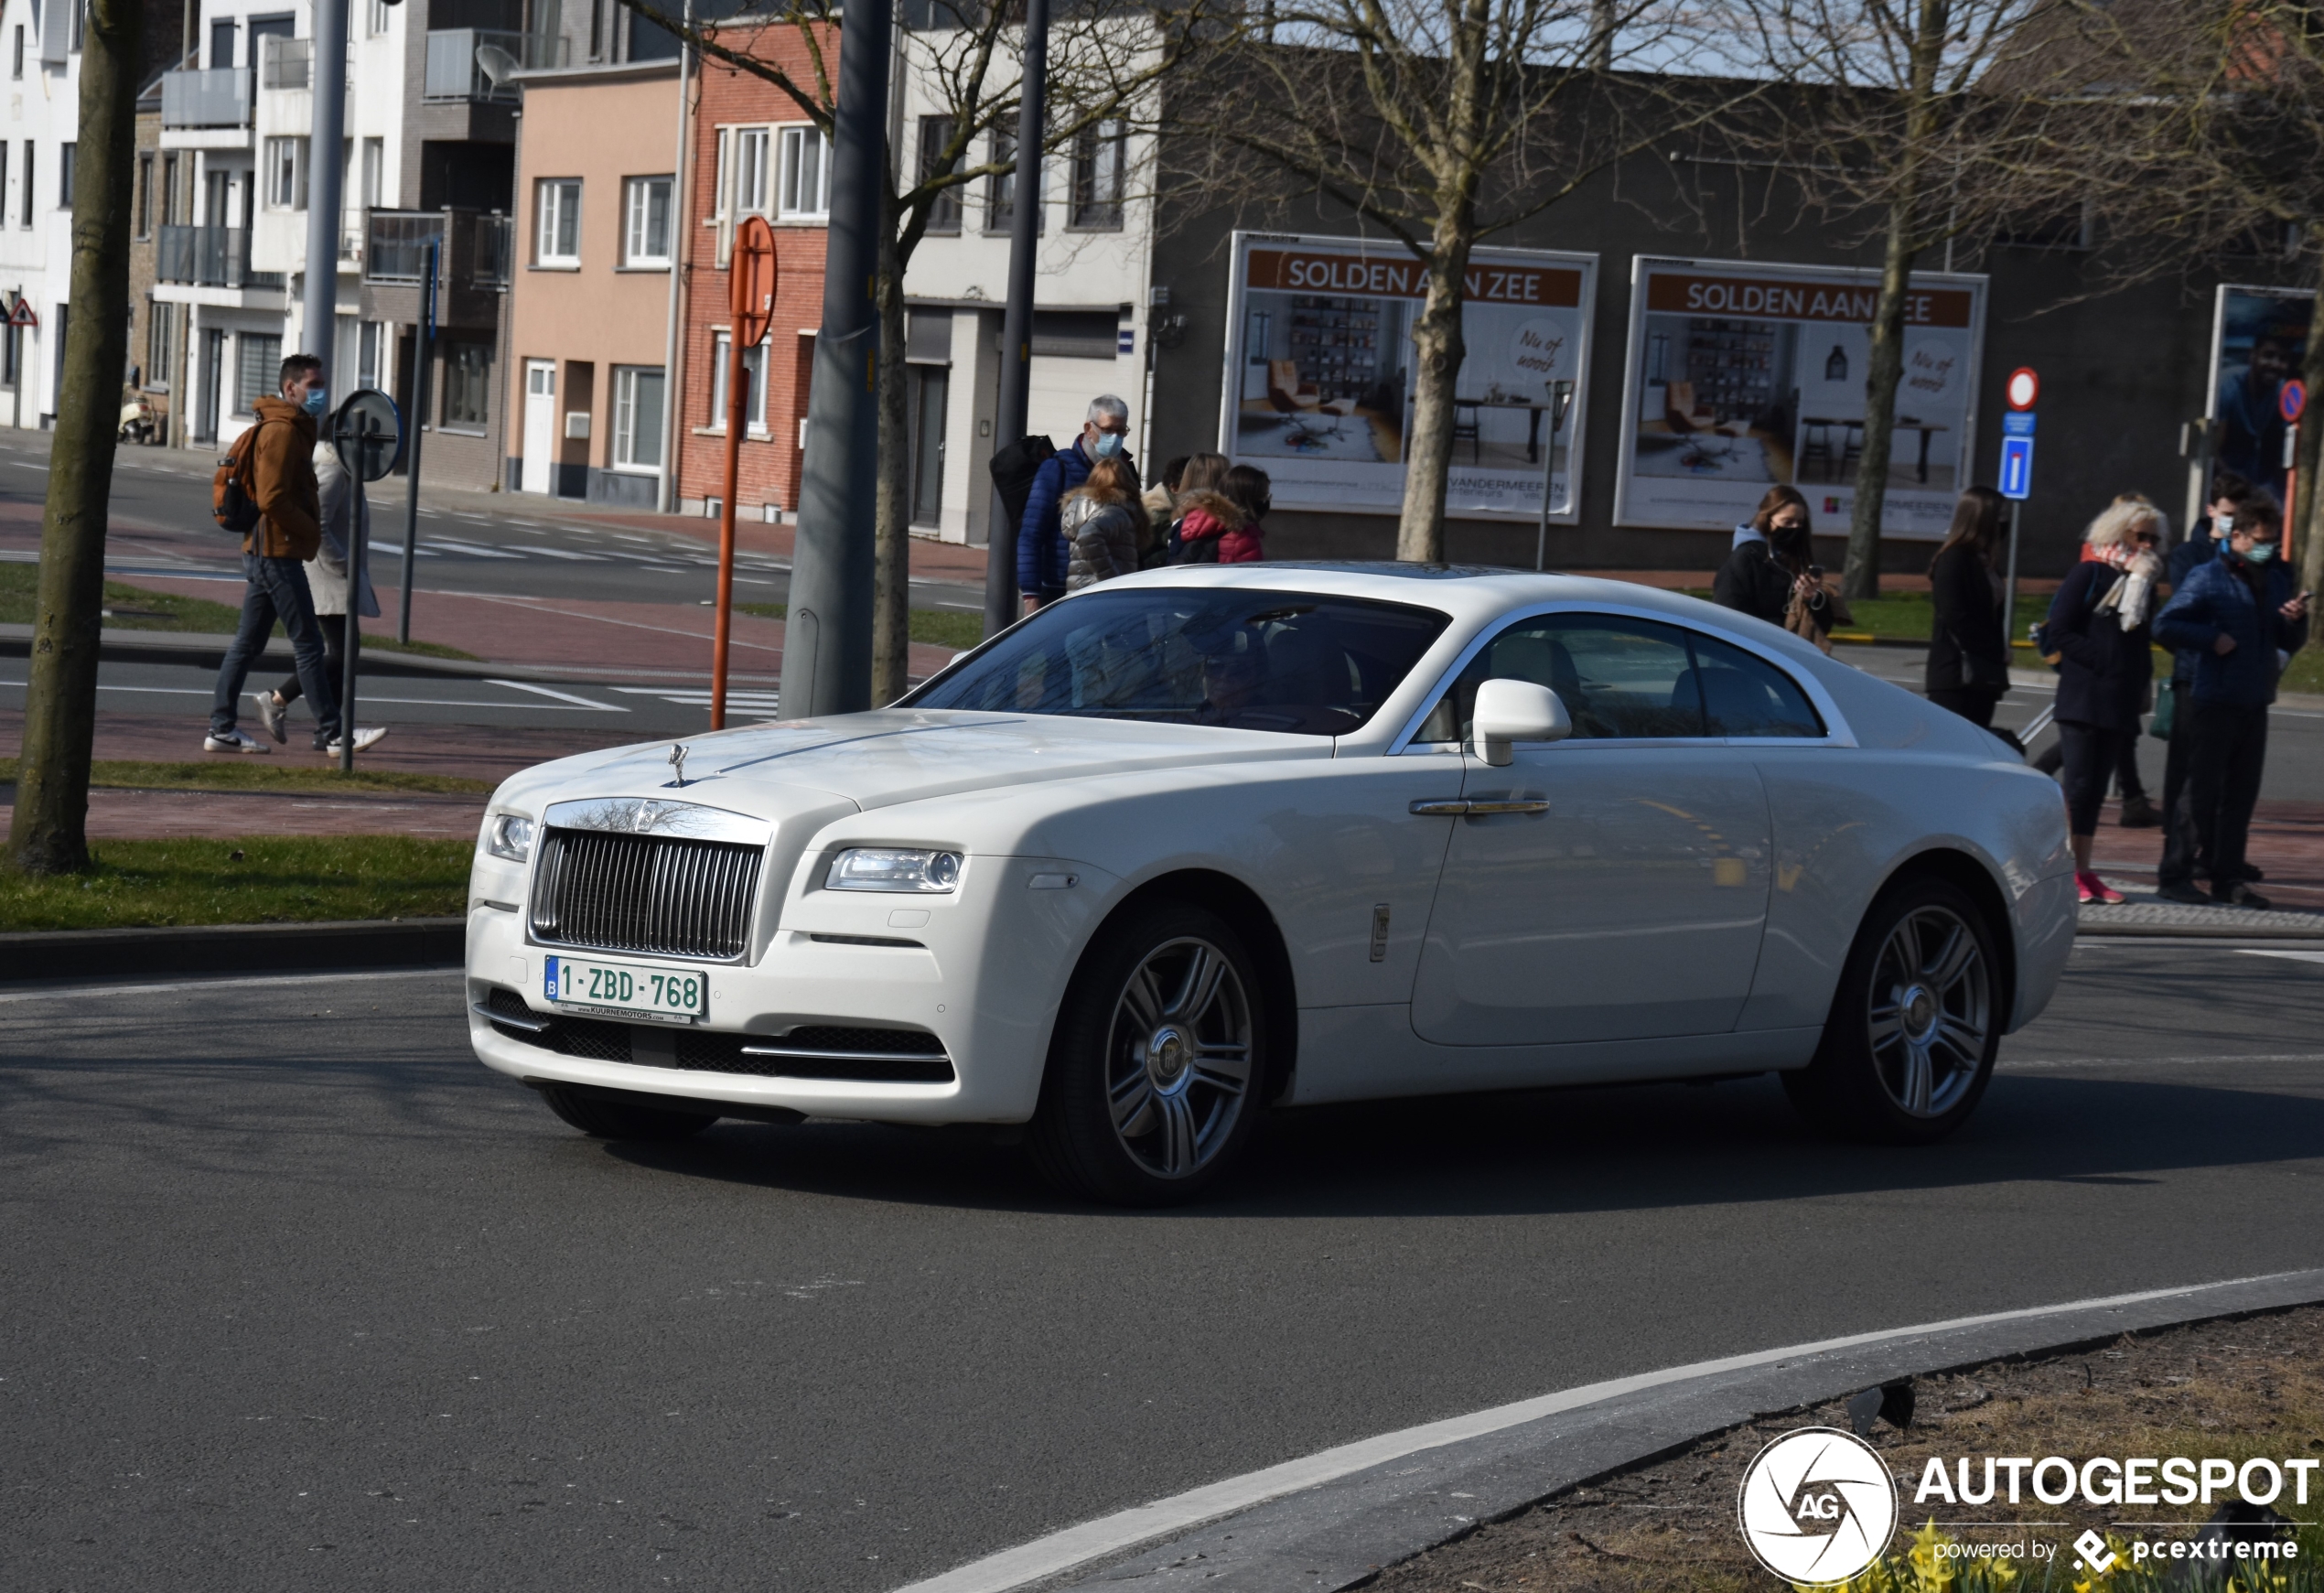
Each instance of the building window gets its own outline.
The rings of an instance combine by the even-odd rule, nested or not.
[[[748,380],[746,428],[748,433],[764,435],[766,427],[768,349],[764,342],[743,352],[743,361]],[[730,334],[723,329],[713,334],[713,386],[710,429],[724,432],[727,417]]]
[[[615,371],[615,432],[613,463],[616,469],[657,472],[662,465],[665,389],[665,376],[662,368],[617,367]]]
[[[141,240],[151,234],[154,164],[152,153],[141,151],[137,159],[134,207],[134,235]]]
[[[811,125],[782,128],[780,188],[779,214],[784,220],[821,220],[827,217],[830,167],[828,143],[822,132]]]
[[[26,29],[24,26],[18,25],[14,27],[12,62],[12,78],[18,81],[23,80],[26,45]]]
[[[23,181],[19,224],[27,229],[35,225],[36,180],[35,141],[27,139],[24,142],[22,161]]]
[[[361,387],[384,388],[389,343],[387,322],[366,321],[361,323],[359,336],[358,382]]]
[[[159,202],[159,223],[165,226],[175,224],[178,219],[176,201],[178,187],[178,157],[175,153],[164,153],[161,164],[161,188]]]
[[[1116,120],[1103,120],[1077,135],[1073,147],[1071,227],[1091,230],[1118,230],[1123,226],[1126,144],[1123,124]]]
[[[59,207],[69,211],[74,204],[75,174],[77,145],[71,142],[59,145]]]
[[[149,299],[145,372],[147,388],[159,391],[169,391],[174,378],[174,357],[176,346],[176,304]]]
[[[1006,167],[988,177],[985,182],[985,230],[989,232],[1006,232],[1012,228],[1016,183],[1016,139],[1013,132],[995,129],[990,135],[990,163]],[[1045,231],[1044,207],[1035,204],[1036,232]]]
[[[672,199],[673,180],[670,176],[626,178],[623,264],[629,266],[667,267],[672,262]]]
[[[921,116],[919,125],[919,182],[923,185],[957,168],[957,157],[948,163],[944,152],[953,134],[953,119],[949,116]],[[927,232],[955,235],[960,231],[963,207],[958,185],[941,189],[932,199],[928,210]]]
[[[86,16],[87,0],[63,0],[70,5],[70,50],[76,53],[81,51],[83,45]]]
[[[278,334],[240,333],[237,339],[233,414],[242,417],[253,414],[255,399],[274,395],[279,386],[282,339]]]
[[[369,0],[367,6],[367,31],[371,37],[382,37],[389,31],[391,0]]]
[[[543,179],[536,184],[537,240],[535,264],[549,265],[578,265],[578,229],[582,183],[579,179]]]
[[[769,212],[769,130],[765,128],[742,128],[735,131],[732,167],[733,185],[729,212],[736,219],[747,214],[766,214]]]
[[[301,137],[268,137],[264,142],[264,191],[266,207],[272,210],[304,210],[307,204],[306,165],[308,140]]]
[[[490,377],[493,346],[486,342],[449,342],[444,357],[444,392],[440,424],[447,427],[483,427],[488,422]]]
[[[366,137],[362,142],[360,202],[363,207],[375,208],[382,206],[383,188],[384,141],[380,137]]]

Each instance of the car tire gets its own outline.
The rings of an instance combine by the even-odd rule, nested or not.
[[[1264,996],[1254,963],[1236,931],[1214,913],[1189,903],[1160,901],[1109,924],[1082,956],[1060,1010],[1028,1144],[1037,1166],[1052,1183],[1077,1196],[1121,1205],[1160,1206],[1194,1200],[1217,1181],[1246,1144],[1258,1114],[1266,1071]]]
[[[657,1097],[631,1092],[539,1085],[539,1092],[554,1113],[567,1125],[597,1138],[630,1141],[670,1141],[693,1136],[717,1121],[717,1114],[672,1110],[656,1103]]]
[[[1887,1144],[1930,1144],[1952,1133],[1974,1111],[1989,1082],[2006,1017],[2000,1004],[2004,987],[1995,939],[1982,910],[1964,890],[1941,878],[1921,877],[1898,882],[1875,899],[1848,953],[1821,1041],[1809,1066],[1781,1075],[1788,1096],[1812,1125],[1842,1137]]]

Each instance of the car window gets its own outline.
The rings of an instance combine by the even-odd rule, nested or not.
[[[1158,721],[1319,736],[1345,735],[1364,725],[1450,621],[1441,611],[1376,601],[1244,588],[1145,587],[1115,591],[1093,590],[1049,606],[962,667],[902,699],[904,705]]]
[[[1732,737],[1818,737],[1826,734],[1824,725],[1795,681],[1771,664],[1736,647],[1705,636],[1691,636],[1710,735]]]
[[[1476,690],[1486,679],[1523,679],[1554,689],[1569,712],[1575,739],[1823,736],[1824,727],[1797,684],[1771,665],[1731,645],[1674,626],[1622,617],[1567,612],[1518,620],[1494,636],[1473,658],[1428,716],[1415,740],[1443,743],[1469,739]]]

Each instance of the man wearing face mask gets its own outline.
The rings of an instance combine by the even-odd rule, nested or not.
[[[2285,661],[2306,643],[2308,627],[2308,595],[2295,592],[2292,577],[2280,561],[2280,521],[2272,501],[2249,501],[2235,512],[2227,540],[2213,559],[2197,566],[2164,608],[2155,625],[2156,640],[2193,661],[2191,689],[2179,706],[2190,710],[2186,785],[2168,823],[2158,890],[2167,900],[2203,901],[2192,884],[2198,853],[2209,857],[2212,900],[2259,909],[2269,905],[2251,886],[2244,856],[2249,823],[2264,774],[2268,712]]]
[[[337,682],[326,668],[326,648],[304,565],[316,557],[321,542],[319,490],[311,458],[328,397],[318,358],[295,353],[280,366],[278,396],[256,398],[252,405],[256,417],[249,444],[249,486],[261,517],[243,540],[243,565],[247,584],[238,631],[221,665],[205,750],[266,753],[269,747],[237,727],[237,706],[251,664],[263,651],[278,619],[289,637],[303,692],[316,716],[316,749],[337,753],[339,722]]]
[[[1135,481],[1136,468],[1126,452],[1128,406],[1120,397],[1104,393],[1090,403],[1082,430],[1070,447],[1052,456],[1039,469],[1028,494],[1017,542],[1017,581],[1027,614],[1065,595],[1070,549],[1061,531],[1060,513],[1063,498],[1084,482],[1093,463],[1102,458],[1117,458],[1129,466]]]
[[[2198,567],[2212,559],[2228,537],[2235,511],[2254,497],[2254,488],[2241,476],[2223,468],[2214,474],[2210,505],[2188,528],[2186,536],[2168,555],[2165,579],[2169,591],[2181,590]],[[2191,693],[2197,654],[2183,651],[2175,653],[2171,676],[2157,688],[2172,696],[2160,812],[2168,824],[2185,786],[2187,760],[2191,741]],[[2210,858],[2200,855],[2193,863],[2196,874],[2208,873]]]

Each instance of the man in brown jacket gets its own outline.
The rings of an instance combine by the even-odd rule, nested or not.
[[[262,652],[278,619],[289,636],[305,697],[317,716],[316,749],[339,751],[339,683],[326,668],[326,649],[304,566],[320,546],[320,501],[312,457],[326,399],[320,361],[312,355],[294,354],[280,368],[279,396],[254,400],[257,428],[250,464],[253,496],[262,516],[243,542],[243,562],[247,584],[239,630],[221,665],[205,751],[268,752],[269,747],[237,727],[237,705],[253,661]]]

